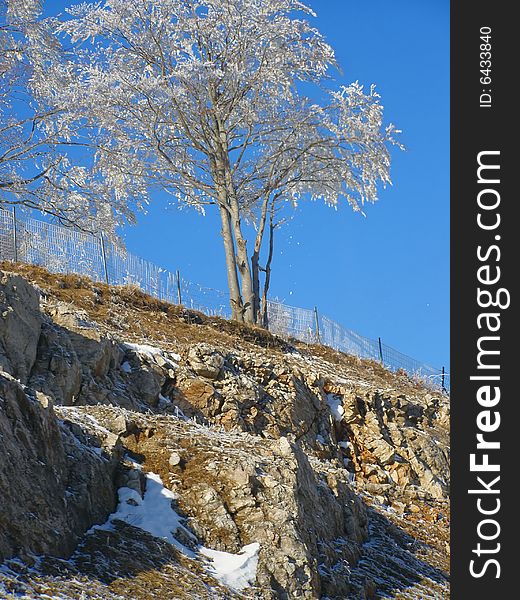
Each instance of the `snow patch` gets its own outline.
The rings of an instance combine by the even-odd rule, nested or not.
[[[343,419],[344,413],[344,408],[342,403],[342,399],[338,396],[334,394],[327,394],[327,403],[335,420],[339,422]]]
[[[258,543],[253,543],[243,547],[239,554],[233,554],[201,547],[199,552],[212,560],[212,564],[209,571],[213,576],[227,586],[239,592],[255,582],[260,544]]]
[[[167,353],[159,348],[144,344],[124,343],[123,346],[128,349],[133,351],[139,354],[147,356],[155,360],[158,356],[167,361],[172,361],[172,360],[177,362],[181,360],[180,355],[173,353]]]
[[[120,368],[123,372],[127,373],[131,373],[132,372],[132,368],[129,362],[127,361],[126,361],[121,364]]]
[[[125,487],[119,488],[118,492],[119,502],[115,512],[110,515],[108,521],[103,525],[93,528],[108,530],[113,528],[112,522],[117,519],[146,531],[156,537],[164,539],[190,557],[195,557],[194,553],[176,539],[175,534],[180,529],[191,539],[196,542],[195,536],[183,526],[183,519],[172,509],[172,501],[176,500],[176,495],[163,486],[160,476],[151,472],[146,474],[146,491],[143,498],[135,490]]]
[[[191,559],[201,555],[210,560],[205,566],[208,572],[226,586],[239,591],[255,582],[260,544],[254,543],[244,546],[238,555],[215,550],[199,545],[197,539],[183,524],[185,520],[177,514],[171,503],[178,497],[172,492],[165,488],[159,475],[149,472],[146,476],[146,490],[143,498],[137,491],[122,486],[118,491],[119,502],[115,512],[111,514],[105,524],[92,527],[89,533],[96,529],[113,530],[113,521],[120,520],[146,531],[156,537],[166,540]],[[182,544],[176,537],[176,532],[182,530],[182,539],[192,541],[195,551]]]

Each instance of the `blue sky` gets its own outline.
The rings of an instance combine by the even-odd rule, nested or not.
[[[349,1],[341,0],[309,0],[318,15],[314,22],[335,49],[343,74],[337,76],[339,84],[357,80],[367,85],[375,83],[382,98],[387,122],[394,122],[403,132],[401,138],[407,152],[393,151],[392,187],[381,191],[379,202],[366,208],[366,219],[344,205],[335,210],[320,204],[302,202],[289,224],[279,231],[273,269],[271,295],[289,304],[305,307],[317,306],[322,313],[368,337],[381,337],[386,344],[436,367],[449,364],[449,0],[392,0]],[[124,234],[129,250],[169,269],[179,269],[184,277],[208,287],[226,289],[225,265],[217,215],[210,212],[204,217],[187,209],[167,208],[159,196],[136,227],[127,229]],[[46,3],[46,13],[61,12],[70,3],[53,0]]]

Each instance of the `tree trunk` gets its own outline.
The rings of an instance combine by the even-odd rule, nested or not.
[[[240,273],[241,287],[237,284],[241,302],[236,308],[241,308],[241,320],[250,323],[256,323],[256,315],[254,310],[255,304],[249,259],[247,252],[247,243],[242,233],[239,202],[236,193],[230,164],[228,138],[224,125],[219,117],[215,115],[216,137],[218,148],[215,158],[214,171],[214,177],[216,182],[218,181],[225,197],[220,200],[221,205],[229,209],[228,219],[223,219],[223,234],[226,247],[226,255],[228,263],[228,282],[231,274],[230,270],[231,258],[227,255],[233,244],[233,235],[236,246],[236,255],[233,253],[234,265],[234,274]],[[230,283],[230,296],[234,296]],[[215,93],[212,98],[215,102]],[[232,287],[235,288],[235,280]]]
[[[210,158],[210,165],[217,193],[220,214],[222,226],[221,231],[225,251],[226,267],[232,319],[240,322],[244,322],[244,312],[242,296],[238,277],[236,255],[229,206],[224,163],[225,164],[220,153],[217,153]]]
[[[253,287],[253,283],[247,250],[247,243],[242,234],[240,216],[237,201],[235,197],[232,201],[232,217],[231,221],[236,242],[237,254],[237,267],[241,277],[244,312],[244,321],[252,324],[256,323],[256,315],[255,311],[256,301]]]
[[[230,215],[225,207],[221,206],[220,211],[222,226],[221,232],[223,239],[226,261],[227,273],[232,319],[242,322],[244,321],[244,314],[243,303],[238,279],[236,259],[234,244],[230,219]]]
[[[241,280],[241,289],[243,301],[243,309],[244,321],[248,323],[255,324],[257,315],[255,309],[257,302],[255,298],[247,248],[247,242],[242,234],[241,223],[240,208],[232,176],[228,153],[223,156],[223,163],[225,175],[227,197],[231,215],[231,223],[236,244],[236,261]]]
[[[251,258],[252,281],[255,304],[254,308],[257,324],[263,324],[263,320],[261,317],[260,290],[260,266],[259,262],[260,258],[260,252],[263,241],[267,216],[269,201],[269,197],[267,194],[262,201],[262,206],[254,248]]]
[[[260,325],[260,318],[259,320],[260,312],[260,276],[259,253],[255,250],[251,257],[251,268],[252,286],[254,302],[255,302],[253,309],[256,317],[256,323]]]
[[[267,329],[269,328],[268,315],[268,302],[267,297],[270,284],[271,274],[271,267],[274,251],[274,231],[276,227],[274,220],[274,203],[271,209],[269,228],[269,251],[265,269],[265,281],[262,295],[261,310],[261,322],[263,327]]]

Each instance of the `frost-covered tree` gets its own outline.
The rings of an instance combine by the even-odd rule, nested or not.
[[[62,223],[88,230],[103,230],[112,234],[117,223],[134,219],[129,202],[130,194],[135,193],[135,186],[128,185],[125,193],[115,196],[109,170],[103,171],[102,165],[97,163],[94,151],[90,149],[90,137],[85,128],[87,120],[71,108],[72,92],[75,88],[75,79],[68,69],[67,57],[54,32],[56,23],[51,19],[41,19],[41,2],[37,0],[0,0],[0,207],[19,206],[47,213]]]
[[[59,27],[77,46],[75,62],[67,67],[78,77],[73,106],[93,120],[99,161],[105,164],[127,162],[135,177],[169,191],[180,202],[203,210],[211,204],[219,210],[233,318],[250,322],[261,321],[260,256],[266,232],[271,249],[264,269],[268,286],[276,210],[286,202],[295,203],[302,198],[321,199],[333,205],[344,199],[357,211],[364,202],[377,200],[377,184],[390,182],[388,145],[392,143],[393,126],[383,128],[380,99],[372,88],[367,94],[358,83],[327,91],[330,70],[336,66],[333,50],[309,21],[314,13],[299,0],[108,0],[93,4],[85,3],[69,9],[70,17]],[[243,225],[248,219],[254,223],[257,231],[250,257]],[[123,195],[130,178],[124,177],[116,184]],[[320,101],[308,99],[312,87]]]

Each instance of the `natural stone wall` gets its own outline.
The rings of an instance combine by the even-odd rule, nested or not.
[[[7,274],[0,272],[0,368],[10,373],[25,384],[36,358],[39,336],[42,320],[42,315],[39,309],[39,293],[21,277],[13,274]]]
[[[404,519],[422,510],[423,503],[445,503],[449,489],[449,405],[446,396],[393,376],[387,382],[372,375],[371,367],[352,369],[348,361],[281,344],[276,352],[232,342],[176,342],[166,350],[152,342],[130,343],[106,323],[95,323],[86,311],[44,294],[16,274],[2,273],[0,281],[0,412],[0,559],[17,555],[28,560],[31,554],[70,556],[80,542],[87,548],[92,540],[81,536],[95,523],[102,523],[114,508],[116,488],[124,486],[144,494],[144,474],[122,455],[126,452],[146,470],[160,474],[164,483],[178,495],[178,505],[199,541],[209,547],[235,553],[248,543],[261,543],[255,598],[374,598],[378,588],[389,590],[400,581],[419,581],[425,574],[439,590],[445,590],[445,575],[410,555],[404,545],[395,561],[385,557],[394,540],[406,539],[391,523],[366,505],[372,501]],[[385,562],[381,582],[376,586],[378,562]],[[404,566],[408,559],[413,566],[413,577]]]
[[[48,397],[24,387],[9,375],[0,372],[0,486],[2,497],[0,504],[0,559],[27,553],[67,556],[72,553],[84,532],[94,524],[103,522],[115,506],[114,475],[120,455],[115,437],[96,438],[89,436],[80,428],[57,419]]]

